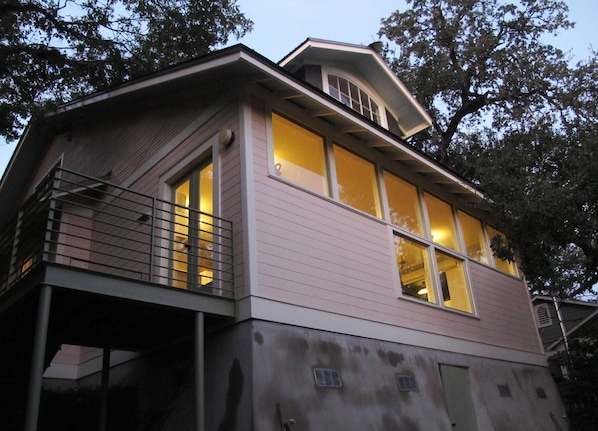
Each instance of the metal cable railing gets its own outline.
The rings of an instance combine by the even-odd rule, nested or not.
[[[40,262],[51,262],[116,276],[231,297],[234,292],[232,223],[219,217],[126,189],[102,180],[57,167],[37,188],[20,210],[18,218],[0,231],[0,293],[18,281]]]

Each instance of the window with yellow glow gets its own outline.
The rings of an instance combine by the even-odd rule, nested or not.
[[[329,195],[324,139],[320,136],[279,115],[272,113],[272,126],[274,157],[274,165],[277,175],[312,190],[325,195]]]
[[[410,231],[418,235],[423,236],[419,198],[417,190],[415,186],[385,171],[384,174],[384,179],[391,223],[402,228]]]
[[[453,216],[452,207],[447,203],[425,192],[425,202],[430,223],[431,239],[436,243],[454,250],[458,250],[456,238],[456,234]]]
[[[483,263],[489,264],[487,248],[485,245],[483,228],[480,220],[460,210],[458,212],[466,252],[469,257]]]
[[[504,260],[497,257],[493,254],[493,259],[495,267],[500,270],[504,272],[508,273],[512,275],[517,275],[517,271],[516,266],[514,262],[509,262],[508,260]],[[504,238],[507,238],[504,234],[491,226],[487,226],[488,235],[490,242],[497,236]]]
[[[438,268],[440,284],[443,300],[445,306],[467,312],[472,312],[468,286],[462,261],[441,252],[436,251],[436,260]]]
[[[428,302],[437,303],[435,289],[432,280],[429,261],[428,248],[405,238],[400,236],[395,236],[394,241],[395,247],[396,259],[400,277],[402,293],[404,295]]]
[[[355,208],[370,214],[379,218],[381,217],[381,208],[378,187],[376,169],[374,164],[336,145],[334,147],[334,156],[339,197],[340,201]]]
[[[213,210],[213,165],[210,163],[194,170],[174,187],[174,207],[172,284],[176,287],[186,288],[191,287],[206,287],[211,286],[213,279],[214,244],[213,233],[214,229]]]

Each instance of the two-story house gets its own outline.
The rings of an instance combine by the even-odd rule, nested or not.
[[[432,120],[372,47],[308,39],[276,65],[242,44],[72,102],[26,130],[0,184],[0,331],[4,347],[0,357],[0,422],[16,429],[67,429],[76,420],[79,428],[184,430],[565,430],[562,405],[547,367],[526,286],[515,264],[494,258],[488,241],[499,233],[490,214],[479,207],[485,196],[464,180],[409,145],[405,139],[430,126]]]

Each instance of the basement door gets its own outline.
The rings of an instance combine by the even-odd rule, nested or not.
[[[453,431],[477,431],[475,412],[472,399],[469,376],[467,368],[440,364],[440,373],[449,416],[451,421]]]
[[[213,278],[213,234],[214,230],[213,213],[213,166],[211,162],[206,162],[196,168],[173,186],[174,206],[172,272],[172,282],[175,287],[188,288],[208,288],[212,286]]]

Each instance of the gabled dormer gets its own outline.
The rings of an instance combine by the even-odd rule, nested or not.
[[[383,60],[375,48],[375,44],[368,46],[346,44],[310,38],[279,62],[280,66],[339,101],[402,138],[406,138],[429,127],[432,123],[431,119],[405,86]]]

